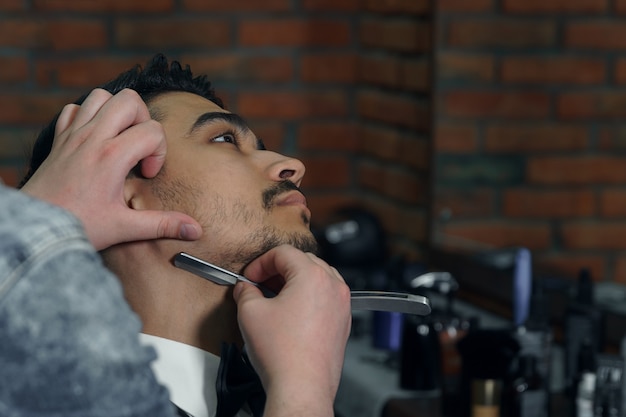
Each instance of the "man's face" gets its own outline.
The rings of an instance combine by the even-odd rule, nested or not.
[[[188,93],[174,92],[160,95],[150,102],[150,110],[162,124],[167,138],[167,155],[163,171],[150,184],[150,207],[182,211],[196,218],[204,228],[204,235],[200,241],[189,243],[185,250],[226,268],[238,271],[253,259],[273,247],[286,242],[306,251],[316,251],[316,243],[309,229],[310,215],[305,198],[298,189],[305,171],[304,165],[299,161],[264,149],[263,145],[239,118],[200,96]]]

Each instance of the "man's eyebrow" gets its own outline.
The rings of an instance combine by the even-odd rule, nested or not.
[[[234,113],[214,112],[207,112],[198,117],[191,127],[186,136],[190,136],[197,130],[209,124],[217,122],[225,122],[231,124],[243,133],[249,133],[250,129],[242,117]],[[261,150],[266,150],[265,146],[261,140],[257,138],[256,143],[257,148]]]
[[[231,113],[217,112],[208,112],[199,116],[191,127],[187,135],[188,136],[192,135],[195,131],[206,125],[221,121],[226,122],[233,125],[238,129],[244,132],[248,132],[250,130],[246,123],[239,115]]]

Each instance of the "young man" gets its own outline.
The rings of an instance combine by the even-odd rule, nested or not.
[[[130,87],[141,95],[154,119],[162,124],[168,148],[164,166],[153,179],[137,171],[128,177],[123,188],[123,203],[135,211],[171,210],[186,213],[202,225],[202,237],[194,241],[164,239],[135,241],[115,245],[101,252],[106,264],[121,280],[127,300],[143,322],[143,341],[155,347],[159,357],[154,368],[158,378],[170,389],[173,402],[195,417],[213,415],[217,401],[215,387],[221,347],[224,342],[241,345],[243,341],[238,324],[243,328],[254,326],[263,329],[263,336],[249,337],[244,336],[253,363],[272,364],[258,369],[268,396],[267,415],[279,411],[282,400],[310,391],[312,381],[327,381],[316,386],[317,410],[330,415],[341,370],[340,366],[320,366],[324,359],[342,359],[349,328],[349,291],[337,272],[309,252],[315,249],[315,241],[309,229],[310,213],[299,187],[305,167],[298,161],[266,150],[238,116],[225,111],[203,77],[194,78],[188,69],[184,70],[175,61],[170,65],[164,57],[158,56],[143,70],[131,70],[103,87],[113,93]],[[181,250],[257,280],[284,286],[276,299],[266,300],[255,287],[238,285],[233,296],[230,288],[218,286],[172,265],[173,256]],[[31,173],[44,161],[52,142],[53,126],[40,135],[34,154]],[[274,345],[280,340],[291,351],[303,354],[284,356]],[[91,94],[81,107],[97,106],[98,94]],[[301,274],[305,269],[308,276],[296,286],[290,277]],[[320,346],[311,343],[318,335]],[[260,315],[273,318],[261,322]],[[323,343],[325,339],[340,343]]]

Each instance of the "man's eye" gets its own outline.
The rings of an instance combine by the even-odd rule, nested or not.
[[[229,133],[225,133],[215,137],[211,140],[211,142],[222,143],[227,143],[238,144],[234,135]]]

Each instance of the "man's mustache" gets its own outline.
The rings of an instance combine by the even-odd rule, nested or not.
[[[262,196],[263,206],[266,210],[270,210],[273,206],[276,198],[280,195],[286,192],[291,191],[297,191],[304,195],[302,191],[296,184],[289,180],[284,180],[277,183],[271,187],[263,191]]]

